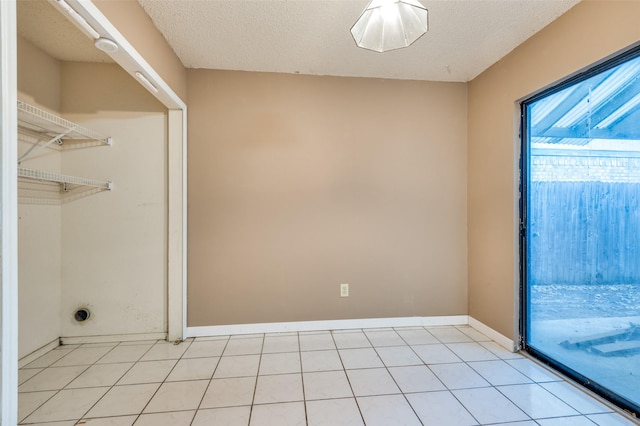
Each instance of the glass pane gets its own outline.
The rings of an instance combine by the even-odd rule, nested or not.
[[[528,105],[528,135],[527,230],[526,335],[529,346],[626,400],[633,406],[640,406],[640,281],[640,58],[635,58]]]

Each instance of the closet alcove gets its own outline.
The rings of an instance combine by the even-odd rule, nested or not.
[[[167,328],[168,110],[152,94],[107,55],[94,47],[93,42],[46,0],[19,0],[17,4],[18,54],[19,167],[18,172],[18,239],[19,355],[21,367],[30,361],[30,354],[62,344],[116,340],[166,339]],[[86,321],[77,321],[75,314],[80,307],[92,313]]]

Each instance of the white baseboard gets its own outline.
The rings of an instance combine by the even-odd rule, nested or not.
[[[422,317],[422,322],[421,326],[427,327],[448,326],[464,325],[468,325],[468,315],[458,315],[456,316],[442,316],[426,317]]]
[[[135,341],[164,340],[168,337],[166,333],[142,333],[140,334],[125,334],[111,335],[89,336],[79,336],[61,337],[60,340],[61,344],[65,345],[76,344],[101,343],[126,342]]]
[[[223,335],[231,335],[265,333],[339,330],[394,327],[429,326],[464,325],[468,324],[468,315],[459,315],[457,316],[422,317],[407,317],[364,319],[335,320],[265,323],[191,327],[187,327],[185,338],[192,337],[201,337]]]
[[[60,339],[55,339],[49,343],[21,358],[18,362],[18,368],[21,368],[32,362],[41,356],[54,349],[60,345]]]
[[[488,337],[508,350],[512,352],[516,352],[515,342],[507,337],[496,331],[490,327],[470,316],[469,317],[468,324],[475,329],[480,332],[484,334]]]

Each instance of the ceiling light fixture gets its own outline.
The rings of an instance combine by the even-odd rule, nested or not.
[[[145,75],[138,71],[136,71],[135,74],[138,79],[150,90],[154,93],[158,93],[158,89],[156,87]]]
[[[80,15],[63,0],[56,0],[52,2],[62,11],[67,14],[82,31],[86,35],[94,39],[100,38],[100,34],[92,27],[88,23],[84,18]]]
[[[383,52],[408,47],[428,31],[428,11],[418,0],[372,0],[350,30],[358,47],[379,52]]]
[[[95,47],[102,51],[106,53],[113,53],[117,52],[119,48],[118,44],[111,40],[110,39],[101,37],[102,38],[98,38],[95,42]]]

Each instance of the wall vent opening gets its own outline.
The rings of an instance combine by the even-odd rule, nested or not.
[[[80,308],[75,311],[74,315],[74,319],[79,322],[83,322],[89,319],[91,314],[88,308]]]

